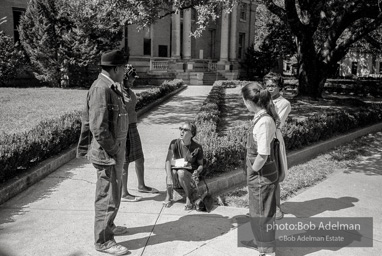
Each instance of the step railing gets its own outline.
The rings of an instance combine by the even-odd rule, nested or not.
[[[208,69],[207,67],[208,71],[216,71],[217,69],[217,63],[213,62],[208,62]]]
[[[150,60],[150,70],[157,71],[167,71],[169,67],[169,61],[167,60]]]

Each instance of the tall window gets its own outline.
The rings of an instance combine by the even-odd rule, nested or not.
[[[210,30],[210,39],[211,37],[210,46],[210,58],[213,59],[215,58],[215,54],[216,42],[216,30],[212,29],[214,30]]]
[[[245,41],[245,33],[239,33],[238,51],[238,58],[240,59],[244,58]]]
[[[146,55],[150,55],[151,57],[151,40],[150,38],[146,39],[148,38],[144,38],[144,48],[143,46],[144,53],[142,54]]]
[[[382,74],[382,61],[380,62],[379,63],[379,74]]]
[[[248,4],[246,3],[242,3],[240,6],[240,20],[246,21],[247,19],[247,12]]]
[[[351,72],[353,75],[357,75],[358,62],[353,62],[352,61]]]
[[[191,18],[192,20],[196,20],[197,18],[197,12],[193,7],[191,10]]]
[[[161,57],[168,57],[168,49],[167,45],[158,45],[158,56]]]
[[[13,15],[14,33],[14,42],[20,41],[19,40],[20,38],[19,33],[17,29],[20,23],[21,16],[24,14],[25,10],[26,9],[20,8],[12,8],[13,10]]]

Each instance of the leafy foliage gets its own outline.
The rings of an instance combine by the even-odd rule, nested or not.
[[[206,28],[209,22],[217,18],[224,12],[230,12],[235,3],[240,2],[239,0],[187,0],[183,1],[175,0],[115,0],[111,1],[93,0],[71,0],[67,3],[76,3],[82,6],[85,14],[91,9],[101,11],[110,10],[110,12],[105,12],[111,17],[118,19],[121,24],[136,24],[140,29],[149,25],[162,18],[185,9],[193,7],[197,13],[196,29],[193,33],[194,36],[199,36]]]
[[[29,4],[25,14],[20,21],[20,39],[35,69],[35,75],[37,79],[47,82],[56,87],[65,87],[69,86],[69,77],[70,71],[79,67],[84,67],[83,72],[86,72],[88,66],[96,63],[99,59],[101,52],[114,48],[118,45],[122,38],[122,24],[116,19],[114,15],[109,15],[112,11],[110,8],[101,10],[93,5],[86,6],[86,12],[79,1],[72,1],[32,0]]]
[[[8,80],[13,79],[20,73],[20,69],[23,65],[23,68],[27,67],[27,59],[23,50],[19,43],[14,44],[13,38],[8,36],[2,31],[0,31],[0,84],[5,84]]]
[[[281,21],[277,16],[273,14],[262,4],[257,6],[256,13],[256,23],[255,21],[256,33],[254,44],[247,48],[244,60],[241,64],[247,71],[247,78],[251,79],[254,75],[262,77],[272,69],[277,66],[279,57],[285,57],[296,53],[296,48],[291,31],[287,23]]]
[[[36,72],[34,73],[36,78],[42,81],[50,83],[55,87],[59,87],[62,76],[61,71],[61,65],[64,60],[65,51],[62,33],[69,24],[69,20],[65,16],[62,9],[59,7],[58,2],[47,0],[32,0],[29,4],[24,16],[20,19],[20,39],[25,50],[30,58],[31,62],[35,68]]]
[[[257,50],[255,50],[254,43],[252,46],[248,47],[245,53],[245,58],[243,59],[245,60],[240,63],[243,68],[246,69],[246,80],[252,80],[254,76],[259,76],[261,77],[268,73],[271,68],[275,65],[276,59],[272,57],[270,52],[266,52]]]

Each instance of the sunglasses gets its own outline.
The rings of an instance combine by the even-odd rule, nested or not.
[[[179,127],[179,130],[182,131],[186,132],[190,131],[190,129],[181,127]]]

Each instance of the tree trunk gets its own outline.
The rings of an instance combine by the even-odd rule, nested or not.
[[[298,79],[299,83],[298,90],[298,97],[307,97],[315,100],[322,97],[322,94],[325,82],[328,76],[324,64],[319,61],[317,56],[312,38],[305,37],[297,41],[298,67]]]

